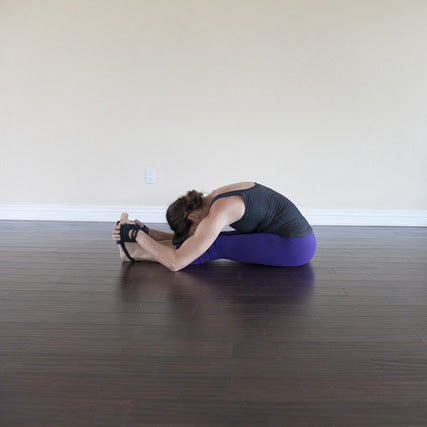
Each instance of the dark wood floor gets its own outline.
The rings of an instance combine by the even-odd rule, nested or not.
[[[315,227],[319,250],[310,265],[300,268],[275,268],[220,261],[174,273],[155,263],[122,264],[111,238],[111,224],[101,223],[31,222],[0,221],[0,426],[143,426],[147,425],[214,426],[419,426],[427,424],[427,228]]]

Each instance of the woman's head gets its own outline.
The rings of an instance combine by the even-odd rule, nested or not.
[[[191,190],[185,195],[180,197],[168,207],[166,215],[167,221],[170,227],[174,232],[173,244],[177,245],[183,243],[191,234],[193,222],[190,218],[192,213],[202,208],[204,198],[203,194],[195,190]]]

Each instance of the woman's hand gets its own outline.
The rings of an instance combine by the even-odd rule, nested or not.
[[[139,227],[143,228],[144,227],[144,223],[143,223],[140,221],[136,219],[135,218],[134,223],[136,223]]]
[[[121,238],[120,237],[120,224],[116,225],[114,225],[113,228],[112,234],[113,240],[117,243],[119,243]]]

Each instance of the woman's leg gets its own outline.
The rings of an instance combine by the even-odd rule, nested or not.
[[[192,265],[201,264],[217,259],[228,259],[245,263],[287,267],[298,266],[306,264],[313,258],[316,248],[316,240],[314,234],[300,238],[288,239],[272,234],[263,233],[245,234],[241,234],[234,232],[226,232],[220,234],[215,241],[207,251],[192,263]]]
[[[272,234],[263,233],[245,234],[241,234],[235,231],[229,232],[222,232],[208,250],[191,264],[203,264],[216,259],[229,259],[245,263],[271,265],[274,266],[299,266],[308,263],[314,255],[316,248],[316,240],[314,234],[300,238],[288,239]],[[151,254],[136,243],[125,243],[127,249],[129,253],[135,260],[142,261],[156,261]],[[119,244],[120,257],[124,261],[129,261],[129,259],[125,254]],[[158,241],[160,243],[170,247],[174,247],[172,240]]]
[[[137,261],[156,261],[150,253],[144,249],[137,243],[125,242],[126,248],[131,256],[133,258]],[[120,245],[118,245],[120,256],[122,261],[131,261],[126,255]],[[172,240],[166,240],[164,241],[158,241],[158,243],[171,247],[175,247],[172,242]]]

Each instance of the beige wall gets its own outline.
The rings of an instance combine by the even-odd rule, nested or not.
[[[292,198],[302,208],[427,210],[427,48],[427,0],[138,0],[0,0],[0,122],[1,136],[0,204],[165,205],[188,188],[207,191],[231,181],[254,180],[271,186]],[[144,183],[144,167],[157,167],[157,185]]]

